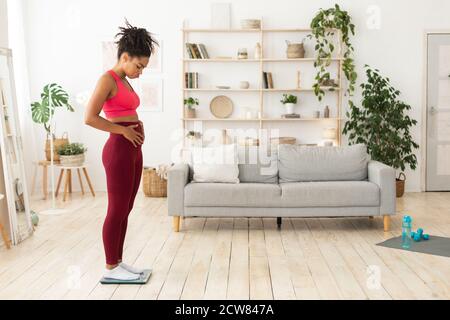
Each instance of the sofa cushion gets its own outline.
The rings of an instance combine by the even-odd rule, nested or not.
[[[237,184],[221,183],[190,183],[185,186],[184,192],[185,206],[211,206],[218,207],[222,206],[229,207],[280,207],[281,191],[279,184],[257,183],[241,183]]]
[[[322,181],[320,182],[304,182],[280,183],[281,191],[281,201],[282,207],[341,207],[358,206],[362,207],[367,206],[380,206],[380,191],[378,186],[372,182],[364,181]]]
[[[342,147],[316,147],[280,144],[278,152],[278,164],[279,178],[280,182],[322,181],[351,181],[366,180],[368,175],[368,158],[365,145],[360,144]]]
[[[278,159],[276,149],[271,151],[268,147],[250,146],[238,146],[239,168],[239,179],[241,182],[278,183]]]
[[[209,147],[195,147],[192,149],[193,179],[194,182],[213,182],[236,183],[240,182],[238,178],[239,174],[237,148],[236,144],[229,144],[225,145],[221,145]]]

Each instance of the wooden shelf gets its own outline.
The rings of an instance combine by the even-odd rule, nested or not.
[[[256,118],[247,119],[243,118],[183,118],[180,120],[189,121],[271,121],[273,122],[278,121],[339,121],[343,119],[339,118],[325,118],[321,117],[323,118],[260,118],[262,119]]]
[[[242,63],[259,62],[262,60],[260,59],[238,59],[234,58],[228,59],[216,58],[212,58],[210,59],[183,59],[184,62],[204,62],[233,62]]]
[[[187,121],[260,121],[260,119],[256,118],[247,119],[245,118],[182,118],[182,120]]]
[[[195,32],[204,33],[261,33],[263,29],[220,29],[200,28],[185,28],[181,30],[185,33],[190,33],[188,32],[197,33]]]
[[[274,58],[252,59],[239,59],[235,58],[225,59],[221,58],[201,59],[183,59],[183,62],[200,62],[204,63],[209,62],[234,62],[238,63],[263,62],[312,62],[316,60],[316,58],[293,58],[292,59],[286,58]],[[335,57],[336,58],[331,58],[331,61],[340,61],[344,60],[343,58]]]
[[[227,89],[209,88],[185,88],[184,91],[211,92],[259,92],[262,90],[260,89]]]
[[[308,28],[273,28],[251,29],[242,29],[238,28],[224,29],[199,28],[184,28],[181,30],[185,33],[193,32],[204,33],[267,33],[300,32],[312,32],[312,29]],[[331,31],[338,31],[335,29],[328,29]]]
[[[260,89],[264,92],[287,92],[285,91],[294,92],[312,92],[315,90],[312,88],[274,88],[272,89]],[[322,87],[320,88],[326,91],[339,91],[340,89],[341,88],[333,87]]]
[[[315,90],[312,88],[285,88],[263,89],[233,89],[199,88],[185,88],[182,90],[186,91],[207,92],[275,92],[312,92]],[[341,88],[333,87],[322,87],[323,90],[328,91],[339,91],[340,89]]]
[[[323,118],[264,118],[260,120],[265,121],[327,121],[331,120],[334,121],[338,121],[341,119],[339,118],[325,118],[321,117]]]
[[[314,61],[317,59],[312,57],[311,57],[309,58],[264,58],[263,57],[262,62],[297,62],[295,61],[302,62],[307,62]],[[330,59],[332,60],[330,61],[342,61],[343,59],[344,58],[335,57]]]

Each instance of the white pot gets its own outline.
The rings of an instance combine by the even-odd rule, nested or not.
[[[284,105],[286,108],[286,114],[293,114],[294,112],[294,108],[295,104],[293,103],[285,103]]]

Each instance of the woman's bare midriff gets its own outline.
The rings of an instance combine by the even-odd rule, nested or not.
[[[122,117],[108,118],[109,121],[114,122],[126,122],[139,121],[139,119],[137,115],[132,115],[134,116],[126,116]]]

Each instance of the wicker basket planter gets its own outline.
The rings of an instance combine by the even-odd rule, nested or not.
[[[156,168],[148,167],[144,167],[143,174],[143,189],[145,196],[150,197],[167,197],[167,180],[160,178],[156,172]]]
[[[402,197],[404,194],[405,187],[405,183],[406,177],[403,172],[400,174],[398,179],[396,179],[396,197]],[[400,178],[403,176],[403,179]]]
[[[59,161],[61,156],[57,153],[57,149],[62,146],[69,143],[68,133],[64,132],[61,138],[54,138],[53,141],[53,157],[54,161]],[[51,143],[49,138],[49,134],[47,134],[47,138],[45,146],[45,150],[46,156],[47,161],[51,161]]]
[[[79,166],[83,165],[84,161],[85,161],[85,157],[84,152],[83,154],[73,155],[59,155],[60,161],[60,165],[67,166]]]
[[[289,43],[287,49],[287,58],[289,59],[304,58],[305,54],[303,43]]]

